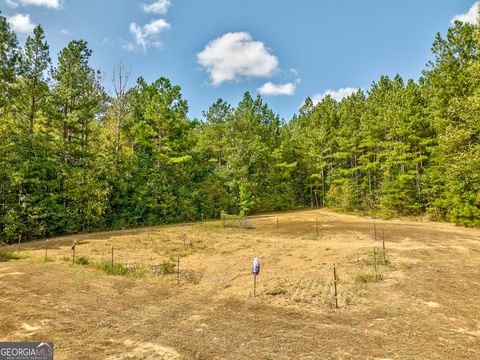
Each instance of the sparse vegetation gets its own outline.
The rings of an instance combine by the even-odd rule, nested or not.
[[[1,251],[0,254],[0,261],[17,260],[23,259],[27,257],[26,256],[24,253],[20,253],[11,251],[5,252],[7,251]]]
[[[341,344],[348,357],[365,358],[386,356],[376,346],[379,341],[388,341],[393,352],[415,358],[470,358],[460,356],[471,343],[469,336],[455,333],[456,348],[436,344],[445,331],[445,312],[466,324],[480,310],[475,298],[477,292],[470,279],[479,277],[478,242],[464,240],[480,234],[450,225],[401,221],[390,222],[388,258],[395,266],[382,261],[381,250],[377,258],[379,280],[388,277],[388,281],[375,281],[372,247],[376,245],[369,220],[320,210],[278,214],[282,227],[282,238],[276,238],[275,215],[250,219],[256,227],[250,231],[210,228],[200,225],[177,226],[98,234],[88,234],[50,241],[49,256],[67,261],[43,265],[44,247],[33,243],[27,254],[36,261],[14,261],[0,265],[0,283],[2,291],[0,316],[5,315],[7,322],[0,322],[0,331],[8,336],[15,334],[21,341],[31,337],[18,323],[38,327],[44,324],[31,319],[52,319],[56,325],[49,330],[59,344],[69,344],[56,348],[61,358],[74,358],[78,351],[89,350],[105,358],[105,348],[115,348],[133,358],[138,357],[140,349],[145,357],[156,349],[170,347],[186,358],[256,358],[268,353],[273,358],[315,357],[320,350],[325,358],[337,358],[338,352],[327,344]],[[261,256],[263,266],[257,281],[257,299],[252,298],[253,281],[250,271],[252,256]],[[402,335],[416,330],[420,325],[426,332],[412,354]],[[336,264],[339,308],[335,309],[332,264]],[[322,229],[322,241],[309,241],[317,236],[311,219],[319,218]],[[176,286],[176,251],[184,251],[180,264],[180,287]],[[186,232],[196,241],[193,249],[184,247],[182,235]],[[71,337],[72,323],[79,332],[95,335],[86,342],[84,337]],[[457,268],[459,250],[466,264],[463,275],[451,270]],[[71,243],[77,239],[76,264],[72,266]],[[459,291],[465,294],[460,313],[455,305]],[[119,343],[104,342],[104,335],[119,339]],[[111,244],[115,247],[114,267],[110,260]],[[48,304],[38,300],[48,292]],[[442,285],[446,282],[456,284],[454,289]],[[45,289],[38,284],[54,284]],[[9,322],[10,314],[15,314],[15,319]],[[422,250],[409,251],[412,246]],[[449,236],[437,236],[442,231]],[[153,352],[152,358],[162,358]],[[24,303],[35,304],[26,308]]]

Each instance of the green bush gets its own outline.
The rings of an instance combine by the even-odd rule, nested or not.
[[[458,225],[462,225],[468,227],[480,227],[480,208],[474,205],[466,204],[460,204],[462,205],[457,205],[454,209],[450,211],[449,216],[449,220],[453,222]]]

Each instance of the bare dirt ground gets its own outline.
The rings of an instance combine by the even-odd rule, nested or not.
[[[404,220],[376,222],[377,237],[375,241],[373,220],[321,210],[278,213],[279,233],[276,228],[277,214],[252,218],[253,230],[223,229],[219,222],[213,222],[84,235],[50,239],[48,243],[48,261],[44,264],[45,242],[28,243],[20,247],[25,259],[0,262],[0,341],[54,341],[56,359],[480,359],[480,231],[462,228],[449,224]],[[72,243],[77,240],[76,257],[85,256],[94,262],[109,261],[113,244],[115,261],[136,266],[139,270],[128,276],[112,276],[90,266],[71,265]],[[374,279],[373,247],[382,248],[383,231],[385,235],[387,262],[378,265],[378,280],[365,283],[361,279]],[[254,255],[262,259],[262,270],[258,278],[257,297],[253,298],[251,266]],[[175,262],[180,255],[180,286],[176,274],[158,274],[159,264]],[[338,272],[339,309],[335,309],[332,276],[334,262]],[[377,257],[383,260],[383,253],[379,250]]]

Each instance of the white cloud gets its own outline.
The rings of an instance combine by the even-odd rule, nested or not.
[[[328,90],[323,93],[316,94],[312,96],[312,100],[314,104],[318,103],[327,96],[329,96],[333,99],[337,101],[340,101],[345,98],[360,90],[361,89],[357,88],[348,87],[346,88],[341,88],[337,90]]]
[[[278,60],[276,56],[272,55],[266,47],[264,43],[252,39],[251,35],[245,32],[229,32],[207,44],[203,51],[197,54],[197,62],[204,67],[209,74],[213,85],[219,85],[224,82],[238,80],[244,77],[270,77],[278,68]]]
[[[41,6],[49,8],[58,9],[60,9],[61,5],[60,0],[7,0],[7,4],[13,7],[17,7],[20,3],[23,6]]]
[[[7,20],[10,25],[15,32],[20,34],[27,35],[31,34],[35,28],[35,24],[33,24],[30,18],[30,14],[17,14],[15,15],[7,18]]]
[[[14,8],[16,8],[20,5],[12,0],[6,0],[6,4],[11,7]]]
[[[70,35],[70,31],[66,29],[63,29],[59,32],[63,35]]]
[[[268,96],[289,95],[293,95],[295,94],[296,86],[298,86],[294,83],[276,84],[275,84],[271,82],[267,82],[259,88],[257,89],[260,94],[263,95]]]
[[[168,10],[171,4],[170,0],[156,0],[156,1],[150,4],[143,4],[143,10],[148,13],[150,13],[165,14]]]
[[[167,30],[172,26],[163,19],[158,19],[150,22],[143,26],[144,27],[140,26],[135,23],[130,23],[130,30],[131,34],[135,37],[135,43],[139,46],[146,50],[150,46],[160,46],[161,44],[158,40],[158,36],[162,31]],[[134,50],[135,46],[133,44],[129,44],[123,47],[128,50]]]
[[[478,14],[480,7],[480,1],[476,1],[468,11],[467,13],[461,14],[456,15],[451,21],[452,25],[455,21],[461,21],[459,22],[474,24],[474,25],[478,23]]]

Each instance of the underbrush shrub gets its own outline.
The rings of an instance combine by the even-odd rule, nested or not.
[[[480,227],[480,208],[475,205],[467,204],[461,204],[452,209],[449,213],[449,220],[457,225],[462,225],[468,227]]]

